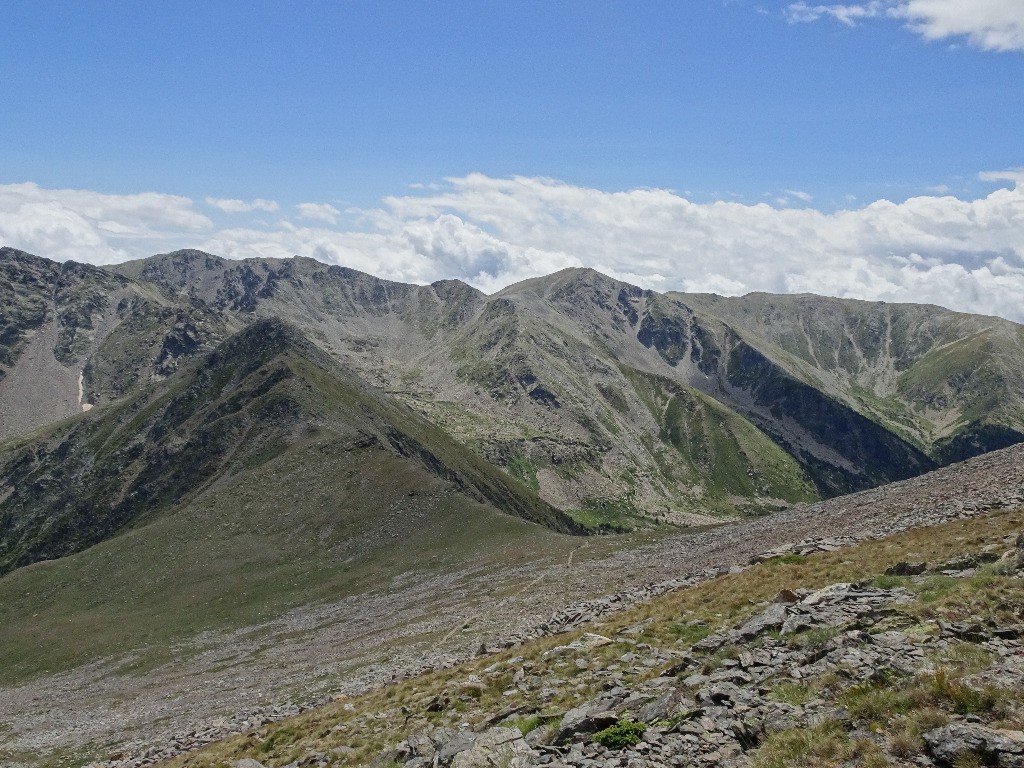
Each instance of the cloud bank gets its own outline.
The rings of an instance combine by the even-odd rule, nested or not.
[[[80,190],[47,190],[32,184],[0,185],[0,242],[54,259],[106,263],[191,246],[231,258],[307,256],[409,283],[459,277],[489,293],[515,281],[573,266],[587,266],[655,290],[706,291],[736,295],[751,291],[806,292],[873,300],[930,302],[961,310],[1024,319],[1024,168],[983,173],[985,180],[1009,185],[974,201],[943,195],[915,197],[901,203],[880,200],[859,209],[825,213],[805,205],[795,208],[733,202],[695,203],[669,190],[643,189],[610,192],[543,178],[494,178],[478,174],[448,180],[445,185],[387,198],[375,209],[345,212],[358,220],[359,229],[331,225],[340,212],[326,204],[300,204],[293,221],[285,217],[269,226],[253,221],[246,226],[218,227],[187,198],[158,194],[115,196]]]
[[[1024,51],[1024,9],[1018,0],[903,0],[872,0],[868,3],[815,5],[804,2],[791,3],[786,9],[786,16],[792,23],[807,23],[830,17],[848,26],[853,26],[865,19],[884,17],[903,20],[913,30],[928,40],[942,40],[950,38],[965,38],[970,45],[981,50],[1001,52]]]

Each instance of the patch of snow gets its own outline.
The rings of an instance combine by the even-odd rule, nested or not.
[[[92,404],[84,402],[84,371],[80,371],[78,379],[78,400],[82,411],[85,412],[89,411],[93,406]]]

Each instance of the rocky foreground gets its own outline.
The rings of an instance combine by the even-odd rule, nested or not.
[[[882,502],[893,489],[845,499],[847,517],[858,521],[836,536],[762,548],[741,564],[645,588],[662,596],[636,602],[627,595],[584,603],[535,628],[536,637],[505,650],[483,647],[477,659],[392,683],[372,693],[339,701],[282,723],[258,723],[232,740],[177,758],[174,766],[288,766],[302,768],[372,764],[378,768],[499,768],[534,765],[621,768],[670,765],[759,766],[1024,766],[1024,512],[984,510],[985,504],[953,492],[926,491],[918,484],[917,504],[930,493],[934,506],[918,507],[922,528],[900,507],[890,495],[889,513],[873,534],[851,512]],[[1002,498],[1015,500],[1024,484],[999,489]],[[168,753],[107,765],[144,765]],[[984,485],[980,471],[959,476]]]
[[[770,605],[737,626],[712,633],[685,652],[664,651],[641,642],[611,663],[591,670],[586,651],[617,641],[594,633],[547,652],[585,671],[580,675],[601,681],[602,693],[575,706],[551,724],[531,721],[526,734],[517,722],[476,731],[439,727],[411,736],[373,762],[378,766],[398,763],[410,768],[488,768],[492,766],[576,766],[580,768],[636,768],[686,765],[729,766],[843,762],[849,765],[991,765],[1006,768],[1024,766],[1024,732],[1000,727],[995,721],[1024,718],[1024,625],[935,620],[915,621],[911,610],[919,601],[910,589],[838,583],[816,590],[781,591]],[[918,573],[911,583],[919,587],[936,575],[961,581],[979,577],[978,564],[996,559],[987,553],[932,567],[904,563],[888,570],[897,574]],[[1024,569],[1024,532],[1013,550],[991,571],[1019,579]],[[660,670],[641,685],[623,686],[621,669],[637,666]],[[329,753],[307,755],[305,765],[330,766]],[[481,682],[503,675],[499,664],[481,675]],[[512,681],[528,687],[525,671],[518,671]]]
[[[119,662],[101,663],[19,688],[0,689],[0,718],[10,725],[0,732],[0,761],[12,765],[79,764],[103,755],[102,765],[132,767],[149,765],[194,751],[218,740],[273,730],[278,722],[339,698],[392,690],[394,680],[411,685],[415,675],[448,674],[481,652],[512,658],[538,643],[567,644],[567,633],[584,631],[609,636],[599,623],[620,621],[654,603],[757,572],[752,562],[793,558],[840,558],[852,546],[868,546],[886,536],[963,519],[983,520],[994,511],[1024,506],[1024,446],[1016,446],[898,484],[701,533],[683,532],[624,550],[606,547],[611,538],[588,539],[571,562],[533,563],[512,572],[467,576],[483,594],[505,583],[518,585],[494,598],[471,604],[466,580],[453,578],[419,583],[281,618],[267,631],[205,638],[203,652],[140,676],[117,672]],[[377,719],[360,725],[373,739],[363,738],[356,757],[329,756],[340,764],[371,761],[370,744],[393,747],[408,715],[402,714],[389,730]],[[964,544],[953,541],[942,556],[948,559],[964,551]],[[580,694],[555,683],[549,686],[559,696]],[[714,626],[723,620],[702,610],[701,619]],[[569,698],[562,713],[577,707],[584,699]],[[7,746],[18,758],[2,761],[2,746]],[[303,760],[323,750],[314,747],[294,758]],[[801,577],[776,586],[797,589]],[[266,765],[284,765],[294,760],[267,759]],[[732,598],[725,591],[708,604]],[[597,676],[590,682],[603,687],[608,680]],[[878,575],[868,568],[856,578]],[[816,589],[833,582],[806,583]],[[488,719],[503,711],[496,705]]]

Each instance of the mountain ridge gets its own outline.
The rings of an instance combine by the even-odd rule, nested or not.
[[[34,423],[7,424],[13,390],[0,378],[0,438],[152,385],[258,319],[280,317],[303,329],[312,342],[372,385],[401,401],[488,461],[529,483],[550,503],[588,519],[690,519],[692,515],[766,511],[804,500],[867,488],[1024,439],[1024,331],[1014,323],[920,305],[897,305],[822,297],[757,294],[734,298],[646,290],[581,267],[519,282],[489,296],[458,280],[412,286],[304,258],[231,260],[193,250],[173,252],[72,276],[64,303],[36,287],[33,319],[10,318],[0,338],[37,343],[36,358],[47,357],[39,327],[69,338],[47,369],[63,388],[60,408],[40,402]],[[737,441],[736,429],[746,435],[743,465],[730,478],[709,476],[708,462],[671,439],[671,420],[700,411],[704,445]],[[0,365],[9,376],[30,369],[10,347]],[[701,403],[736,414],[735,428],[708,414]],[[12,275],[25,260],[6,250],[0,261]],[[45,260],[30,261],[45,284]],[[768,473],[764,463],[787,465]],[[83,400],[74,401],[78,376]]]
[[[299,443],[330,439],[338,453],[375,446],[419,464],[478,502],[493,504],[504,511],[567,533],[580,530],[570,519],[546,505],[526,489],[457,444],[413,412],[344,371],[335,360],[313,344],[296,327],[279,320],[259,320],[158,386],[51,427],[44,438],[24,440],[0,454],[0,573],[40,560],[69,555],[175,506],[200,498],[206,488],[234,474],[256,469]]]

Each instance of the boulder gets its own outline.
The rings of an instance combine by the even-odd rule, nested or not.
[[[529,763],[528,759],[534,752],[523,738],[518,729],[497,727],[486,730],[477,736],[471,747],[454,755],[450,768],[494,768],[494,766],[508,766],[508,768],[525,768]]]
[[[923,738],[930,754],[941,765],[951,766],[963,757],[972,755],[980,759],[984,765],[1000,768],[1024,768],[1024,732],[992,729],[977,724],[955,723],[924,733]]]
[[[885,575],[894,576],[914,576],[923,574],[927,569],[927,562],[915,562],[899,561],[885,570]]]
[[[738,639],[743,640],[750,640],[770,630],[781,629],[788,616],[788,609],[786,603],[772,603],[763,611],[747,620],[737,631]]]
[[[562,745],[572,741],[575,736],[595,733],[617,723],[619,718],[615,712],[599,707],[598,708],[591,702],[569,710],[563,717],[554,740],[555,745]]]

